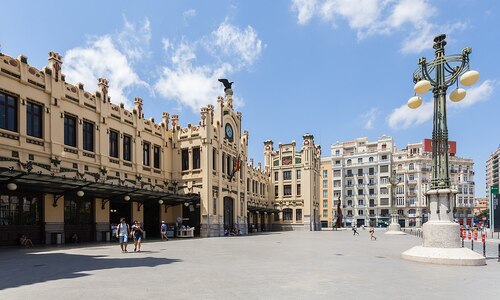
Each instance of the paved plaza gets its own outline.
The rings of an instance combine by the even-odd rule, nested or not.
[[[493,242],[489,245],[487,265],[480,267],[467,267],[431,265],[401,260],[400,253],[420,243],[421,239],[412,235],[400,236],[388,236],[376,230],[377,241],[370,241],[368,230],[360,230],[360,236],[353,236],[351,231],[279,232],[264,233],[251,236],[177,240],[165,242],[151,241],[144,243],[141,253],[133,253],[133,245],[129,245],[129,253],[121,253],[118,244],[102,244],[32,249],[0,249],[0,299],[454,299],[467,298],[496,299],[500,293],[500,264],[493,256],[497,245]]]

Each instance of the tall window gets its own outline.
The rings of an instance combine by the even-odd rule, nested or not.
[[[198,147],[194,148],[193,149],[193,157],[192,155],[193,163],[193,169],[200,169],[200,164],[201,166],[200,159],[200,148]]]
[[[156,145],[154,145],[154,154],[153,152],[154,160],[154,168],[160,168],[160,156],[161,150],[160,146]]]
[[[291,171],[283,171],[283,180],[289,180],[293,179],[291,177]]]
[[[84,121],[83,124],[83,149],[87,151],[94,152],[94,124],[90,122]]]
[[[119,157],[118,146],[118,137],[119,133],[117,131],[111,130],[109,132],[109,155],[112,157],[117,158]]]
[[[124,135],[123,138],[123,159],[127,161],[131,161],[132,159],[131,157],[132,153],[131,140],[132,142],[131,136],[127,135]]]
[[[297,196],[301,196],[301,184],[297,184],[296,188],[297,186]]]
[[[0,226],[5,225],[39,225],[41,221],[41,199],[37,196],[28,196],[6,195],[0,194]]]
[[[291,185],[284,185],[283,188],[284,189],[283,192],[284,196],[291,196],[292,194],[292,190]]]
[[[150,166],[150,154],[151,144],[148,142],[143,142],[143,165],[146,166]]]
[[[182,171],[188,170],[189,168],[189,154],[188,149],[183,149],[182,152]]]
[[[0,128],[12,131],[17,132],[17,98],[0,92]]]
[[[64,202],[64,214],[65,224],[70,224],[74,225],[83,224],[92,224],[92,204],[90,200],[84,199],[73,199],[69,197],[65,197]]]
[[[216,148],[213,148],[212,155],[212,166],[214,171],[218,170],[217,169],[217,152]]]
[[[42,138],[42,106],[28,101],[26,106],[27,120],[27,135],[35,137]]]
[[[293,221],[293,210],[290,208],[287,208],[283,209],[283,221]]]
[[[64,144],[68,146],[76,147],[77,145],[76,132],[76,118],[72,116],[68,115],[64,115]]]
[[[301,221],[302,219],[302,209],[296,209],[296,221]]]

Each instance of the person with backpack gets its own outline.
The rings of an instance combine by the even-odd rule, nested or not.
[[[125,219],[123,216],[120,220],[120,223],[117,227],[117,231],[116,235],[119,240],[120,246],[123,254],[127,252],[128,238],[130,234],[130,229],[129,225],[125,223]]]
[[[141,252],[141,242],[143,237],[144,231],[139,222],[139,221],[135,220],[134,225],[132,227],[132,233],[134,241],[134,252]]]
[[[167,232],[167,224],[166,226],[165,221],[162,221],[161,224],[160,228],[161,236],[161,240],[164,241],[168,241]]]

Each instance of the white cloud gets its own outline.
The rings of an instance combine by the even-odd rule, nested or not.
[[[406,104],[394,109],[387,118],[387,122],[392,129],[404,129],[422,124],[432,119],[433,115],[433,102],[432,100],[424,102],[422,106],[417,109],[409,109]],[[447,106],[449,110],[456,110],[471,106],[477,103],[488,100],[492,95],[494,90],[499,83],[494,80],[486,80],[480,86],[468,89],[466,98],[460,102],[456,103],[449,101],[447,96]]]
[[[184,23],[185,22],[187,24],[189,20],[190,19],[196,16],[197,13],[195,9],[190,9],[188,10],[183,12]]]
[[[206,42],[207,49],[212,49],[212,51],[223,53],[226,56],[236,58],[238,64],[242,66],[251,65],[260,55],[262,51],[262,41],[258,39],[256,31],[250,26],[243,30],[224,21],[216,30],[211,33],[211,38]]]
[[[387,119],[389,126],[393,129],[405,129],[410,127],[419,125],[431,119],[433,115],[433,101],[427,101],[422,104],[418,109],[411,109],[405,104],[393,110]]]
[[[373,129],[378,115],[378,109],[376,108],[372,108],[367,112],[365,113],[360,115],[361,118],[364,123],[364,128],[367,129]]]
[[[190,42],[183,38],[178,44],[171,43],[168,39],[164,39],[164,47],[171,51],[169,63],[164,67],[160,78],[155,84],[155,90],[163,97],[176,101],[182,105],[187,105],[195,112],[208,103],[216,104],[217,96],[221,95],[222,88],[221,84],[217,79],[226,77],[251,65],[260,57],[263,46],[262,42],[253,28],[249,26],[245,29],[241,29],[225,21],[215,30],[210,34],[196,41]],[[197,52],[204,49],[216,61],[212,64],[202,64],[197,61]],[[234,95],[234,106],[243,106],[243,99]]]
[[[150,56],[149,49],[149,44],[152,36],[150,26],[150,21],[146,18],[142,26],[137,27],[135,24],[131,23],[124,17],[124,27],[122,31],[117,35],[117,40],[123,51],[129,59],[135,60],[142,59]]]
[[[88,43],[87,47],[79,47],[68,50],[64,57],[63,72],[66,74],[68,82],[81,82],[85,84],[87,90],[91,91],[97,89],[97,78],[102,77],[109,79],[109,95],[114,103],[118,103],[122,102],[126,104],[130,107],[131,103],[127,98],[127,90],[135,86],[147,86],[147,84],[141,80],[132,67],[126,56],[115,47],[110,36],[102,36]]]
[[[428,0],[294,0],[292,3],[292,11],[297,12],[297,20],[298,24],[303,25],[316,15],[325,21],[330,23],[336,27],[339,20],[345,20],[351,29],[355,30],[359,39],[363,39],[370,36],[377,35],[385,35],[390,34],[396,31],[403,31],[409,36],[402,44],[402,51],[406,53],[411,52],[418,52],[432,47],[432,36],[441,32],[446,29],[450,29],[454,30],[462,28],[466,25],[460,22],[441,25],[436,24],[430,21],[437,15],[437,11],[436,7],[432,6]]]
[[[456,103],[451,102],[449,108],[463,108],[471,106],[479,102],[487,101],[493,93],[494,90],[498,84],[498,82],[493,80],[486,80],[478,86],[467,89],[467,94],[465,98],[461,101]]]
[[[292,11],[298,12],[297,13],[298,23],[302,25],[306,24],[313,16],[315,13],[317,2],[316,0],[292,0]]]

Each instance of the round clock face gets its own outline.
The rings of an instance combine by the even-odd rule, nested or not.
[[[231,140],[232,138],[233,140],[233,129],[230,124],[226,124],[225,129],[226,137]]]

